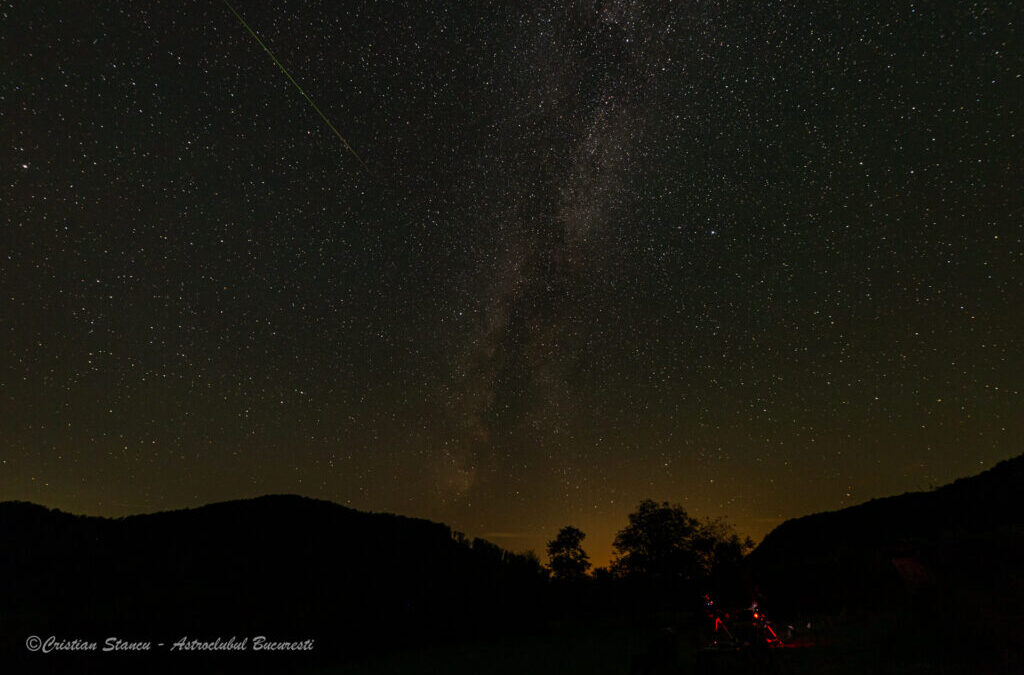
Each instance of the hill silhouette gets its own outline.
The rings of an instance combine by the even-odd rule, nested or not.
[[[388,514],[364,513],[324,501],[281,495],[214,504],[199,508],[113,519],[72,515],[25,502],[0,502],[0,633],[5,653],[23,653],[26,635],[79,635],[173,642],[183,636],[200,639],[261,634],[280,640],[316,639],[316,658],[354,658],[377,649],[390,649],[454,633],[463,635],[515,624],[535,608],[545,577],[535,558],[509,553],[482,539],[468,540],[443,524]]]
[[[754,583],[764,599],[787,615],[872,614],[909,609],[947,619],[953,632],[973,631],[975,638],[1003,643],[1024,638],[1019,619],[1024,601],[1024,513],[1020,501],[1024,491],[1024,455],[1004,461],[979,475],[962,479],[929,492],[917,492],[876,500],[834,512],[820,513],[786,521],[772,531],[746,559]]]
[[[679,663],[697,666],[701,615],[693,613],[680,594],[654,604],[636,580],[605,577],[553,585],[535,557],[510,553],[482,539],[468,539],[443,524],[395,515],[360,512],[329,502],[288,495],[274,495],[189,509],[114,519],[73,515],[25,502],[0,502],[0,666],[6,672],[324,672],[436,672],[432,659],[451,672],[623,672],[642,665],[658,640],[678,634]],[[810,649],[781,652],[767,661],[795,672],[902,672],[923,664],[956,672],[1008,672],[1023,660],[1014,645],[1024,644],[1020,607],[1024,605],[1024,514],[1018,503],[1024,491],[1024,455],[933,491],[879,499],[851,508],[789,520],[771,532],[744,562],[758,600],[781,624],[814,622]],[[26,638],[38,635],[101,641],[111,635],[129,641],[223,640],[263,635],[277,642],[315,641],[315,651],[272,654],[169,654],[85,659],[76,654],[52,654],[44,659],[26,649]],[[720,672],[746,672],[739,656],[724,655]],[[736,595],[744,595],[743,584],[730,577]],[[995,655],[980,666],[976,653]]]

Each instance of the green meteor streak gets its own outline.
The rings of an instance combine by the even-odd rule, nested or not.
[[[366,164],[311,98],[303,89],[257,34],[227,0],[222,1],[253,37],[299,92],[309,103],[338,138],[342,144],[357,160],[367,174],[372,175]]]

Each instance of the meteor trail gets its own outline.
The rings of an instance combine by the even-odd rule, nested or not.
[[[354,156],[368,175],[372,175],[367,165],[316,104],[256,33],[243,18],[227,0],[222,1],[253,37],[299,92],[310,104],[341,142],[345,149]]]

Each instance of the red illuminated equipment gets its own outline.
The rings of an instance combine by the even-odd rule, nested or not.
[[[712,627],[712,636],[708,648],[717,649],[736,649],[756,647],[781,647],[783,644],[770,622],[761,610],[755,604],[752,608],[728,611],[721,610],[708,595],[704,597],[708,620]]]

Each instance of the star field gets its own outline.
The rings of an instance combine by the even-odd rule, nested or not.
[[[285,491],[438,520],[513,549],[536,549],[568,522],[584,529],[594,562],[606,561],[613,535],[642,497],[678,501],[699,516],[726,516],[755,539],[785,518],[935,485],[979,471],[1024,449],[1024,269],[1021,15],[1010,3],[863,3],[838,9],[823,3],[641,2],[497,3],[239,3],[234,5],[366,162],[363,170],[223,3],[72,6],[54,2],[2,3],[3,235],[0,241],[0,499],[25,499],[79,513],[119,515]]]

